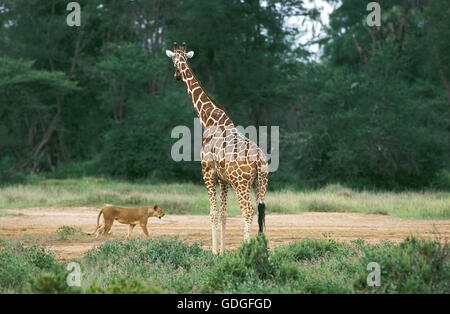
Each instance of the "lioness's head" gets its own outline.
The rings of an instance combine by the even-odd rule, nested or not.
[[[156,205],[152,207],[150,205],[148,208],[148,217],[156,217],[160,219],[165,215],[162,209],[156,204]]]

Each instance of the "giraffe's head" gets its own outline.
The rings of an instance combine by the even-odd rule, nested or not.
[[[183,42],[181,47],[178,47],[177,43],[175,41],[173,51],[167,50],[165,51],[167,56],[173,60],[175,72],[174,75],[174,79],[178,81],[182,80],[181,71],[181,62],[186,62],[187,60],[188,59],[193,57],[194,53],[193,51],[186,52],[186,44]]]

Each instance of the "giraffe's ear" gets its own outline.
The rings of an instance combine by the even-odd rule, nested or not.
[[[186,54],[187,58],[192,58],[194,55],[194,51],[190,51]]]
[[[164,51],[166,52],[166,54],[169,58],[173,58],[175,54],[175,53],[169,50]]]

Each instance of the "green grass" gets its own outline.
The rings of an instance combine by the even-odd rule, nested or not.
[[[179,184],[161,184],[135,183],[99,178],[88,177],[79,179],[47,179],[24,185],[5,186],[0,188],[0,209],[20,208],[38,206],[98,206],[107,203],[125,206],[153,205],[157,202],[168,214],[185,214],[204,215],[209,214],[209,202],[206,188],[202,185],[196,185],[187,183]],[[354,212],[386,214],[403,218],[424,219],[450,219],[450,192],[442,191],[406,192],[397,193],[391,192],[356,191],[339,185],[330,185],[322,189],[305,191],[284,190],[267,193],[266,198],[267,209],[269,213],[278,213],[289,214],[309,211],[318,212]],[[234,191],[230,188],[228,206],[228,211],[231,216],[240,215],[240,211]]]
[[[331,185],[322,189],[314,191],[282,191],[270,193],[267,197],[267,206],[272,212],[287,213],[294,213],[307,211],[320,212],[355,212],[381,214],[386,214],[403,218],[422,219],[450,219],[450,192],[433,192],[429,191],[419,192],[390,192],[354,191],[339,185]]]
[[[25,216],[24,214],[20,213],[16,213],[4,212],[0,212],[0,217],[14,216],[18,217],[19,216]]]
[[[341,243],[328,239],[307,239],[269,250],[267,239],[263,236],[258,236],[243,244],[238,249],[216,256],[196,243],[191,244],[172,238],[146,240],[138,238],[127,241],[118,240],[106,242],[102,245],[91,250],[78,261],[82,275],[80,288],[71,288],[66,285],[67,272],[64,263],[58,262],[51,253],[39,246],[25,247],[19,243],[2,242],[0,246],[0,293],[217,293],[450,293],[450,253],[448,244],[433,240],[425,240],[409,237],[399,244],[384,242],[377,245],[371,245],[359,240],[348,243]],[[381,286],[368,287],[367,278],[371,272],[366,266],[373,261],[380,265]]]
[[[72,239],[78,235],[82,235],[83,233],[81,230],[81,228],[77,227],[63,225],[63,226],[57,229],[56,232],[56,233],[58,240],[63,240]]]

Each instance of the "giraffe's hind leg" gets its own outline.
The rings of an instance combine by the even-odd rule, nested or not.
[[[251,201],[250,190],[250,182],[241,182],[235,185],[234,189],[238,198],[239,203],[240,207],[244,220],[245,224],[244,229],[244,241],[249,241],[250,237],[250,230],[253,219],[254,211]]]
[[[229,185],[227,182],[223,181],[219,181],[220,185],[220,204],[219,219],[221,227],[220,240],[220,253],[223,253],[225,248],[225,240],[226,218],[226,214],[227,200]]]

